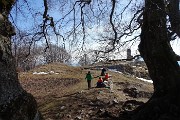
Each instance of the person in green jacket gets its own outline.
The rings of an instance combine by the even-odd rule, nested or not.
[[[85,78],[87,81],[88,85],[88,89],[92,88],[91,87],[91,81],[93,78],[89,70],[88,73],[87,73]]]

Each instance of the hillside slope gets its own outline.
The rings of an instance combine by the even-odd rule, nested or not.
[[[133,78],[132,76],[126,75],[111,71],[106,71],[112,76],[113,86],[113,90],[106,88],[95,88],[96,83],[97,79],[96,77],[92,82],[93,88],[87,91],[87,84],[84,78],[87,71],[91,71],[91,72],[94,77],[99,76],[101,71],[97,69],[85,69],[78,67],[74,67],[65,65],[63,64],[56,63],[47,65],[44,66],[40,66],[26,73],[20,73],[19,77],[21,83],[25,90],[29,92],[34,95],[38,103],[39,108],[42,114],[46,120],[70,120],[74,119],[81,120],[86,120],[93,119],[91,120],[112,119],[119,119],[120,116],[122,120],[129,119],[124,117],[120,115],[124,111],[130,111],[134,109],[141,104],[147,101],[151,95],[153,90],[152,84]]]

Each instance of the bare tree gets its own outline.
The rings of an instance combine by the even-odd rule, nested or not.
[[[153,95],[148,102],[139,108],[136,116],[136,120],[142,119],[143,120],[164,119],[168,119],[168,120],[172,119],[176,120],[180,119],[179,111],[180,107],[179,100],[180,100],[179,91],[180,81],[179,83],[180,75],[180,71],[179,66],[177,62],[176,56],[171,47],[169,41],[171,40],[168,36],[168,31],[166,23],[167,23],[167,15],[165,11],[165,0],[145,0],[145,9],[143,15],[143,22],[141,36],[141,42],[139,48],[141,55],[144,59],[147,65],[149,72],[151,79],[152,77],[154,87],[154,91]],[[170,5],[176,8],[176,10],[170,10],[170,15],[177,15],[176,13],[179,12],[179,8],[177,8],[178,0],[168,1]],[[174,18],[175,16],[173,16],[174,20],[171,21],[171,25],[173,32],[178,34],[179,27],[175,28],[174,24],[179,25],[179,20]],[[179,13],[176,17],[179,18]],[[170,111],[173,110],[173,112]]]
[[[83,54],[80,58],[78,62],[79,65],[84,66],[91,64],[92,61],[90,59],[88,54]]]
[[[21,119],[26,120],[24,119],[31,120],[36,119],[36,120],[40,119],[39,113],[37,109],[37,105],[35,100],[33,96],[25,91],[21,86],[18,80],[18,77],[16,72],[15,61],[14,57],[12,56],[11,45],[11,36],[15,34],[15,32],[12,25],[8,19],[9,14],[11,9],[15,2],[15,0],[8,0],[10,1],[1,0],[0,3],[0,17],[1,15],[0,22],[0,105],[1,109],[0,114],[0,119],[3,120],[19,120]]]
[[[170,45],[170,41],[178,37],[179,37],[180,24],[179,15],[179,0],[145,0],[142,3],[137,0],[126,1],[127,4],[119,12],[118,10],[120,1],[113,0],[109,1],[95,0],[94,1],[80,0],[75,1],[71,0],[56,1],[52,0],[43,0],[44,4],[44,10],[41,15],[43,20],[35,36],[38,35],[45,39],[48,47],[48,42],[47,35],[54,33],[62,36],[66,39],[69,39],[71,43],[77,46],[83,46],[84,46],[86,41],[90,36],[87,30],[94,26],[110,26],[109,30],[113,32],[107,36],[103,36],[99,39],[104,41],[108,40],[107,45],[108,43],[107,49],[97,52],[97,53],[101,52],[108,53],[125,44],[127,41],[121,44],[124,41],[121,41],[123,37],[131,36],[136,31],[141,29],[139,50],[147,65],[151,79],[152,77],[154,88],[154,94],[147,103],[137,109],[132,119],[152,120],[155,119],[169,119],[180,120],[179,112],[180,106],[179,104],[180,98],[178,93],[180,84],[179,80],[180,76],[180,71],[177,62],[177,58]],[[14,96],[18,97],[23,91],[18,82],[17,79],[10,47],[10,38],[14,33],[11,26],[12,26],[8,20],[8,16],[11,8],[15,1],[12,0],[9,2],[0,1],[1,11],[0,9],[1,27],[0,32],[2,37],[1,50],[1,57],[0,62],[2,66],[1,69],[1,75],[3,79],[1,80],[2,86],[10,85],[6,89],[2,87],[3,92],[1,101],[2,103],[10,97],[14,101]],[[47,3],[60,2],[61,18],[55,18],[49,15],[50,6]],[[128,8],[130,8],[133,15],[128,23],[123,20],[123,16]],[[64,33],[57,33],[56,26],[64,30]],[[136,40],[140,36],[138,35],[128,41]],[[10,89],[17,85],[16,90]],[[8,79],[7,75],[11,75],[10,79]],[[4,25],[8,23],[8,27]],[[64,8],[70,8],[68,10]],[[85,49],[82,47],[82,51]]]
[[[32,43],[31,35],[20,32],[12,40],[12,46],[13,54],[16,60],[16,67],[21,70],[26,71],[31,69],[40,64],[45,64],[55,62],[70,63],[71,56],[65,49],[65,48],[59,46],[54,44],[50,44],[49,42],[49,48],[46,49],[46,51],[44,51],[46,45],[36,44],[34,40],[32,44],[31,41]]]
[[[32,64],[34,64],[34,59],[35,61],[34,57],[36,53],[37,55],[37,52],[33,52],[34,49],[32,49],[30,48],[31,40],[29,35],[24,32],[24,34],[22,31],[21,33],[17,33],[17,34],[14,38],[13,36],[12,43],[12,48],[13,54],[15,58],[16,62],[16,66],[17,68],[25,71],[34,68],[32,67],[36,67]],[[28,53],[31,52],[31,54]],[[35,47],[34,45],[33,48]]]
[[[99,51],[102,52],[109,52],[113,50],[117,47],[124,45],[119,43],[123,36],[130,36],[134,32],[141,28],[140,41],[139,49],[141,55],[145,61],[147,65],[149,72],[151,79],[152,77],[154,88],[154,94],[147,103],[137,109],[135,115],[133,119],[139,120],[140,119],[144,120],[163,119],[172,119],[176,120],[180,119],[179,112],[180,107],[179,102],[179,97],[180,98],[178,93],[180,84],[179,80],[180,78],[180,70],[177,61],[177,57],[172,48],[170,44],[170,41],[179,36],[179,26],[180,22],[179,17],[179,0],[145,0],[144,3],[138,5],[135,3],[133,7],[129,5],[134,1],[132,0],[129,1],[120,14],[121,17],[125,10],[130,7],[134,12],[133,16],[128,24],[123,26],[121,30],[117,28],[122,26],[122,22],[113,22],[117,19],[114,17],[115,13],[115,8],[118,2],[116,0],[108,1],[103,1],[97,0],[96,3],[100,6],[105,6],[104,9],[98,9],[101,13],[106,13],[104,12],[110,5],[110,12],[109,16],[104,16],[109,18],[109,24],[111,27],[112,34],[110,34],[106,39],[106,35],[104,40],[111,40],[112,46],[106,51]],[[86,7],[84,7],[92,4],[87,4],[80,1],[82,6],[80,6],[81,10],[81,20],[84,37],[87,35],[86,31],[85,16],[88,15],[84,12]],[[134,40],[140,36],[136,36],[130,40]],[[95,14],[92,16],[95,17]],[[119,19],[120,21],[123,19]]]
[[[47,49],[46,53],[45,51],[43,55],[46,63],[51,63],[55,62],[68,63],[70,62],[71,56],[64,48],[53,44],[51,44],[49,45],[49,49]]]

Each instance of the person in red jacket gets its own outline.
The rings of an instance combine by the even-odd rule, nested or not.
[[[100,76],[98,80],[99,83],[103,82],[103,80]]]
[[[104,85],[103,80],[100,76],[97,83],[97,86],[98,88],[105,87],[105,83]]]
[[[104,80],[108,81],[109,77],[109,74],[107,73],[106,72]]]

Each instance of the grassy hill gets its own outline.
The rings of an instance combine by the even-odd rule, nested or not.
[[[39,109],[46,120],[66,120],[77,119],[81,120],[96,119],[113,119],[118,118],[120,113],[125,110],[131,110],[135,109],[138,105],[133,104],[129,107],[130,106],[125,104],[127,103],[125,102],[133,100],[141,102],[146,102],[149,98],[153,90],[152,84],[136,79],[129,75],[119,74],[121,73],[110,71],[106,71],[112,76],[113,86],[113,91],[107,88],[93,88],[87,91],[87,83],[85,79],[85,74],[86,76],[87,71],[91,71],[92,75],[95,77],[100,75],[101,70],[95,69],[84,69],[81,67],[74,67],[59,63],[47,64],[49,65],[40,66],[28,72],[23,72],[19,74],[20,82],[25,90],[31,93],[36,99],[38,103]],[[92,86],[95,87],[98,78],[94,78],[92,82]]]

